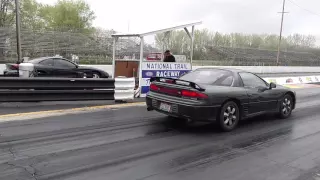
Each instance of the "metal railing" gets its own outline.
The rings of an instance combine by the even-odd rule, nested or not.
[[[68,78],[19,78],[9,77],[7,78],[0,78],[0,102],[21,102],[44,101],[72,101],[95,100],[129,100],[134,99],[135,78],[99,79],[84,79],[78,78],[74,79]]]

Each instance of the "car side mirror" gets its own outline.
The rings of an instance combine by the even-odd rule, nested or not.
[[[271,89],[276,88],[276,84],[272,82],[271,81],[269,88]]]

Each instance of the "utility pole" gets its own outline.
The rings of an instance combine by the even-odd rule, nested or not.
[[[287,13],[289,13],[284,11],[285,9],[285,4],[286,0],[283,0],[283,5],[282,12],[280,12],[282,15],[281,19],[280,34],[278,47],[277,62],[277,67],[279,64],[280,51],[282,36],[283,26],[284,14]]]
[[[19,0],[15,0],[16,14],[16,35],[17,47],[17,51],[18,59],[17,63],[21,63],[20,62],[22,58],[21,57],[21,45],[20,30],[20,7]]]

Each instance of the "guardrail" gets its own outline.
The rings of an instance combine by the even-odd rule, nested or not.
[[[42,101],[72,101],[95,100],[122,100],[122,101],[134,99],[135,78],[126,78],[104,79],[86,79],[78,78],[80,79],[64,78],[7,78],[0,78],[0,102],[19,102]]]

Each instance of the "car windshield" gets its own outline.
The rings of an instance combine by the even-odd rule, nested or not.
[[[179,79],[183,80],[190,81],[197,83],[204,84],[213,84],[222,78],[228,77],[232,77],[232,73],[230,71],[217,69],[202,69],[200,70],[196,70],[180,77]]]

